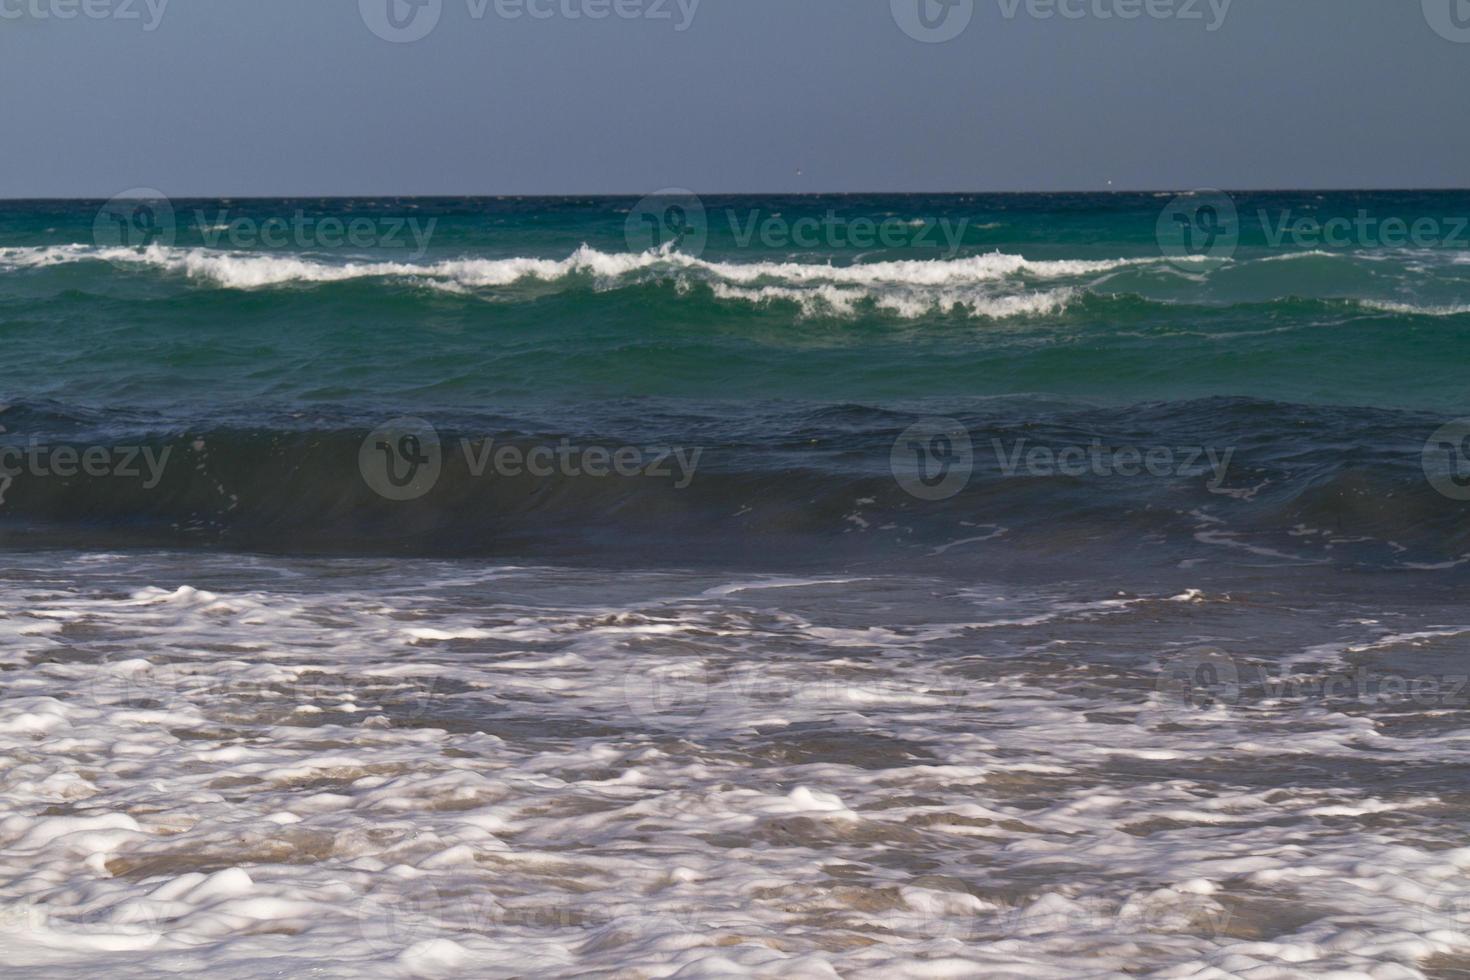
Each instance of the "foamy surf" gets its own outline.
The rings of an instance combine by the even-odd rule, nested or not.
[[[1374,311],[1415,316],[1446,317],[1470,314],[1470,304],[1450,304],[1446,305],[1420,304],[1365,299],[1359,301],[1364,308]]]
[[[1150,595],[1016,590],[890,577],[730,577],[418,563],[334,562],[327,587],[320,562],[155,555],[5,558],[0,619],[9,696],[0,701],[0,781],[9,809],[0,821],[0,930],[9,978],[99,974],[131,980],[178,972],[251,980],[307,960],[321,977],[435,977],[548,975],[821,976],[1074,976],[1081,960],[1103,975],[1219,974],[1429,976],[1433,964],[1469,952],[1470,850],[1457,843],[1432,791],[1470,752],[1425,706],[1414,727],[1384,731],[1325,691],[1319,650],[1281,651],[1291,669],[1210,709],[1181,703],[1158,678],[1185,634],[1225,636],[1260,607],[1205,587]],[[1395,629],[1295,596],[1292,612],[1365,657],[1455,641],[1456,629]],[[1416,768],[1422,775],[1397,786],[1383,772]]]
[[[92,264],[178,276],[197,285],[237,291],[310,287],[349,282],[378,282],[501,301],[517,301],[545,294],[520,291],[519,286],[589,287],[601,293],[656,283],[670,283],[681,296],[696,292],[727,304],[792,307],[799,316],[852,318],[868,313],[910,320],[938,314],[990,319],[1057,316],[1088,296],[1153,305],[1176,305],[1183,301],[1218,307],[1260,304],[1262,296],[1248,272],[1302,259],[1336,258],[1349,273],[1360,258],[1386,261],[1385,257],[1310,250],[1213,262],[1190,258],[1033,259],[1002,251],[949,259],[851,262],[723,261],[696,257],[668,248],[637,252],[607,252],[584,244],[564,258],[521,256],[493,258],[468,256],[411,262],[332,258],[307,252],[261,252],[154,245],[138,249],[74,244],[0,248],[0,270],[29,270]],[[1328,290],[1315,295],[1316,301],[1346,303],[1367,311],[1412,316],[1449,317],[1470,314],[1470,304],[1408,301],[1357,295],[1364,283],[1348,278],[1341,294]],[[1197,292],[1180,294],[1179,282],[1211,287],[1210,298],[1202,304]],[[1307,302],[1290,281],[1275,302]]]
[[[758,305],[781,303],[794,305],[801,315],[851,317],[867,309],[908,320],[936,313],[995,319],[1053,314],[1065,309],[1079,292],[1073,287],[1026,292],[1024,282],[1095,275],[1137,264],[1151,264],[1149,260],[1029,261],[1020,256],[998,253],[951,261],[878,262],[848,266],[773,262],[737,263],[705,261],[668,250],[621,254],[604,253],[584,246],[564,260],[532,258],[460,259],[432,263],[324,262],[301,256],[277,256],[155,246],[140,250],[79,246],[0,250],[0,267],[31,268],[90,262],[155,269],[226,289],[247,290],[368,280],[392,280],[459,294],[502,288],[525,282],[555,283],[573,279],[589,280],[601,290],[650,281],[671,280],[679,289],[706,288],[716,299]]]
[[[294,282],[328,282],[361,278],[402,277],[443,278],[469,286],[503,286],[525,279],[552,281],[580,274],[610,280],[647,270],[692,270],[729,283],[781,282],[794,284],[961,286],[1022,276],[1049,279],[1098,274],[1129,266],[1159,264],[1159,259],[1064,260],[1034,261],[1002,252],[951,260],[889,261],[844,265],[826,263],[709,261],[670,250],[610,254],[584,245],[563,260],[526,257],[498,258],[465,258],[429,263],[366,262],[328,262],[301,255],[278,255],[156,245],[139,248],[65,245],[0,249],[0,268],[30,268],[85,262],[103,262],[151,267],[185,274],[235,289]]]
[[[848,288],[826,285],[803,289],[778,286],[745,287],[716,282],[709,285],[716,298],[759,305],[782,303],[794,305],[804,317],[824,315],[853,316],[868,307],[904,319],[917,319],[930,314],[959,313],[975,317],[994,319],[1051,314],[1061,311],[1078,295],[1077,290],[1068,288],[998,296],[981,290],[927,289],[909,287],[871,288]]]

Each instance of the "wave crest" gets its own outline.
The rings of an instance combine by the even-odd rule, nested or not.
[[[221,289],[249,290],[360,281],[390,283],[466,295],[491,293],[500,298],[518,284],[580,284],[602,291],[671,282],[682,294],[696,288],[718,301],[758,305],[793,303],[801,316],[852,317],[868,311],[910,320],[937,312],[991,319],[1051,315],[1063,311],[1082,295],[1095,294],[1126,269],[1174,271],[1162,257],[1035,260],[999,251],[953,259],[877,261],[846,265],[787,261],[719,261],[667,250],[610,253],[583,244],[564,259],[518,256],[498,258],[467,257],[430,261],[333,260],[313,253],[264,253],[156,245],[141,249],[71,245],[0,248],[0,270],[36,269],[86,263],[152,270]],[[1470,314],[1470,304],[1413,304],[1387,299],[1354,298],[1352,289],[1345,298],[1315,297],[1317,301],[1346,303],[1371,312],[1437,317]],[[1119,292],[1147,303],[1173,305],[1180,300],[1151,295],[1136,280]],[[1259,258],[1263,264],[1322,256],[1328,253],[1305,252]],[[1216,299],[1230,306],[1228,295]]]
[[[21,269],[94,262],[159,270],[222,288],[242,290],[375,279],[401,281],[458,293],[507,287],[524,282],[557,282],[575,278],[590,279],[601,289],[670,279],[681,288],[706,285],[717,299],[759,303],[791,300],[806,314],[852,314],[863,304],[902,317],[916,317],[939,309],[995,318],[1055,312],[1067,305],[1076,289],[1016,293],[1029,280],[1045,281],[1104,274],[1127,266],[1154,264],[1157,259],[1035,260],[1000,252],[949,260],[891,261],[846,265],[769,261],[742,263],[708,260],[676,252],[608,253],[583,245],[563,260],[528,257],[457,259],[423,263],[358,261],[330,262],[306,255],[269,255],[156,245],[141,249],[66,245],[45,247],[0,249],[0,268]]]

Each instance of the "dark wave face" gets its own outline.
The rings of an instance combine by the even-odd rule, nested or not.
[[[282,420],[272,427],[113,428],[104,440],[94,421],[16,405],[3,415],[19,431],[55,433],[46,441],[7,442],[4,540],[11,544],[194,546],[277,553],[576,558],[697,565],[879,565],[899,561],[958,569],[1000,563],[1066,575],[1095,563],[1279,565],[1363,570],[1454,568],[1470,550],[1464,501],[1454,497],[1462,447],[1446,441],[1442,458],[1425,444],[1440,423],[1432,414],[1221,399],[1084,409],[1013,400],[929,407],[949,411],[942,426],[899,411],[851,405],[806,410],[767,406],[695,413],[652,403],[625,403],[593,427],[533,429],[515,419],[461,416],[442,427],[417,418],[369,431],[367,423]]]
[[[549,200],[176,201],[142,211],[101,202],[15,202],[0,209],[0,330],[12,362],[0,415],[0,540],[13,545],[201,547],[274,553],[460,555],[737,565],[914,561],[955,568],[1262,566],[1456,571],[1469,553],[1470,446],[1458,428],[1470,355],[1470,194],[1083,195]]]

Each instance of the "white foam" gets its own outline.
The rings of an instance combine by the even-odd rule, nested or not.
[[[306,971],[325,977],[598,975],[855,977],[992,976],[1074,977],[1081,962],[1099,976],[1420,976],[1430,957],[1470,952],[1470,849],[1457,846],[1429,780],[1470,763],[1470,746],[1455,727],[1379,726],[1363,712],[1277,701],[1193,711],[1169,698],[1110,635],[1174,622],[1180,644],[1232,629],[1235,605],[1222,592],[1182,586],[1152,594],[1017,592],[883,576],[749,576],[496,568],[428,562],[292,562],[198,555],[61,558],[5,558],[0,609],[86,626],[84,631],[2,635],[7,690],[0,707],[0,932],[7,980],[93,974],[132,980],[177,974],[246,980]],[[1466,629],[1398,617],[1392,629],[1333,608],[1329,622],[1343,649],[1384,651],[1453,640]],[[1378,774],[1420,772],[1404,786]]]
[[[1360,304],[1366,308],[1382,312],[1435,317],[1443,317],[1470,314],[1470,304],[1424,305],[1374,300],[1358,300]]]
[[[653,278],[670,278],[683,287],[706,284],[721,298],[757,302],[789,299],[810,312],[850,314],[865,300],[899,316],[914,317],[935,310],[965,309],[978,316],[997,318],[1057,311],[1071,299],[1073,290],[1012,293],[976,290],[980,284],[1000,284],[1092,276],[1129,266],[1158,263],[1159,259],[1035,260],[1000,252],[949,260],[873,262],[850,265],[786,262],[713,262],[668,250],[609,254],[584,245],[563,260],[527,257],[459,259],[427,263],[328,261],[303,255],[265,254],[155,245],[140,249],[64,245],[33,248],[0,248],[0,268],[33,268],[90,261],[157,269],[224,288],[245,290],[293,285],[314,285],[363,279],[398,279],[458,292],[505,287],[524,281],[556,282],[573,277],[588,277],[605,287]]]
[[[612,254],[584,245],[563,259],[523,256],[495,258],[466,257],[437,261],[409,262],[335,259],[318,254],[266,253],[155,245],[139,249],[71,244],[57,246],[0,248],[0,269],[31,269],[98,261],[119,267],[156,270],[218,288],[241,290],[311,286],[360,280],[393,281],[455,294],[495,298],[517,284],[556,284],[574,280],[589,281],[598,289],[612,289],[653,281],[668,281],[684,292],[697,287],[709,289],[717,299],[752,304],[793,303],[803,315],[849,317],[869,307],[904,319],[954,312],[985,319],[1049,315],[1065,309],[1085,290],[1098,290],[1122,269],[1152,268],[1193,279],[1199,277],[1160,257],[1041,260],[999,251],[950,259],[863,262],[841,265],[823,262],[710,260],[667,249]],[[1389,313],[1442,317],[1470,314],[1470,303],[1416,304],[1392,300],[1351,300],[1365,309]],[[1271,263],[1342,254],[1311,250],[1263,257],[1253,261]],[[1063,282],[1056,289],[1037,288],[1047,282]]]
[[[1256,261],[1263,263],[1272,263],[1294,261],[1306,258],[1318,258],[1322,257],[1335,258],[1344,258],[1351,257],[1348,253],[1327,251],[1318,249],[1309,249],[1262,257]]]
[[[793,284],[960,286],[1021,276],[1048,279],[1093,275],[1129,266],[1157,264],[1163,259],[1035,260],[1000,252],[947,260],[891,261],[850,265],[785,262],[712,262],[669,250],[656,250],[639,253],[605,253],[584,245],[564,260],[524,257],[493,259],[467,258],[431,263],[351,262],[332,263],[309,257],[154,245],[139,249],[73,245],[0,248],[0,267],[23,268],[94,261],[157,267],[241,289],[290,282],[328,282],[362,278],[415,276],[449,279],[471,286],[505,285],[524,279],[556,280],[579,273],[610,279],[649,269],[702,271],[725,282],[747,284],[770,280]]]
[[[1051,314],[1063,310],[1077,296],[1076,290],[1070,288],[1006,295],[945,289],[928,291],[907,287],[899,287],[883,290],[860,288],[845,289],[829,284],[806,289],[778,286],[742,287],[716,282],[711,286],[717,298],[760,304],[784,302],[797,304],[805,317],[827,314],[851,315],[866,304],[905,319],[914,319],[935,313],[961,313],[976,317],[995,319]]]

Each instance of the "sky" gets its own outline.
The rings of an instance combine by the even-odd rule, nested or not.
[[[641,194],[668,187],[720,192],[1006,191],[1201,188],[1462,187],[1470,184],[1470,0],[0,0],[0,197],[106,197],[141,186],[173,196],[487,194]]]

